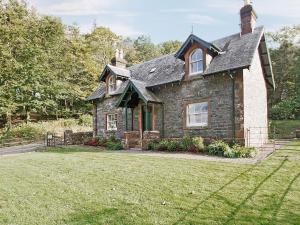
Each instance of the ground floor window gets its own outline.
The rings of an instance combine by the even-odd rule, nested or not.
[[[107,130],[110,131],[117,130],[117,114],[107,114]]]
[[[200,102],[202,103],[198,103],[188,104],[187,107],[186,112],[187,127],[203,127],[208,126],[208,102]]]

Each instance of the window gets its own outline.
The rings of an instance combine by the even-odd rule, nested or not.
[[[107,130],[109,131],[113,131],[117,130],[117,114],[107,114]]]
[[[197,49],[191,54],[190,59],[190,73],[191,75],[201,73],[203,72],[203,53],[201,49]]]
[[[116,91],[116,81],[115,76],[110,76],[108,82],[108,93],[112,93],[112,92]]]
[[[203,102],[201,103],[188,104],[187,107],[186,112],[187,118],[187,127],[203,127],[208,125],[208,102]]]

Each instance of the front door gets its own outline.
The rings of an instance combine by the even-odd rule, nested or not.
[[[146,120],[148,120],[149,131],[153,130],[152,129],[152,107],[148,106],[146,109],[146,106],[143,106],[142,109],[142,128],[144,132],[146,129]],[[148,118],[146,118],[146,110],[148,110]]]

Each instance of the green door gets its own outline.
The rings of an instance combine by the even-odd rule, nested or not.
[[[146,120],[148,120],[148,124],[149,128],[148,130],[151,131],[152,129],[152,108],[148,106],[147,108],[148,112],[148,118],[146,118],[146,106],[143,106],[142,109],[142,119],[143,131],[145,131],[146,129]]]

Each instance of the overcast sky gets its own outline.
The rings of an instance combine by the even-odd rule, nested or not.
[[[61,18],[64,23],[69,24],[77,23],[83,33],[89,32],[95,20],[98,26],[103,26],[108,27],[113,31],[120,35],[134,37],[144,34],[149,35],[156,44],[168,40],[179,40],[184,41],[191,32],[193,25],[195,34],[204,39],[210,41],[220,38],[224,36],[239,32],[239,9],[244,5],[243,0],[146,0],[43,0],[27,0],[39,13],[57,16]],[[284,25],[292,25],[300,23],[300,0],[253,0],[253,4],[258,16],[258,25],[264,25],[267,30],[275,30]]]

